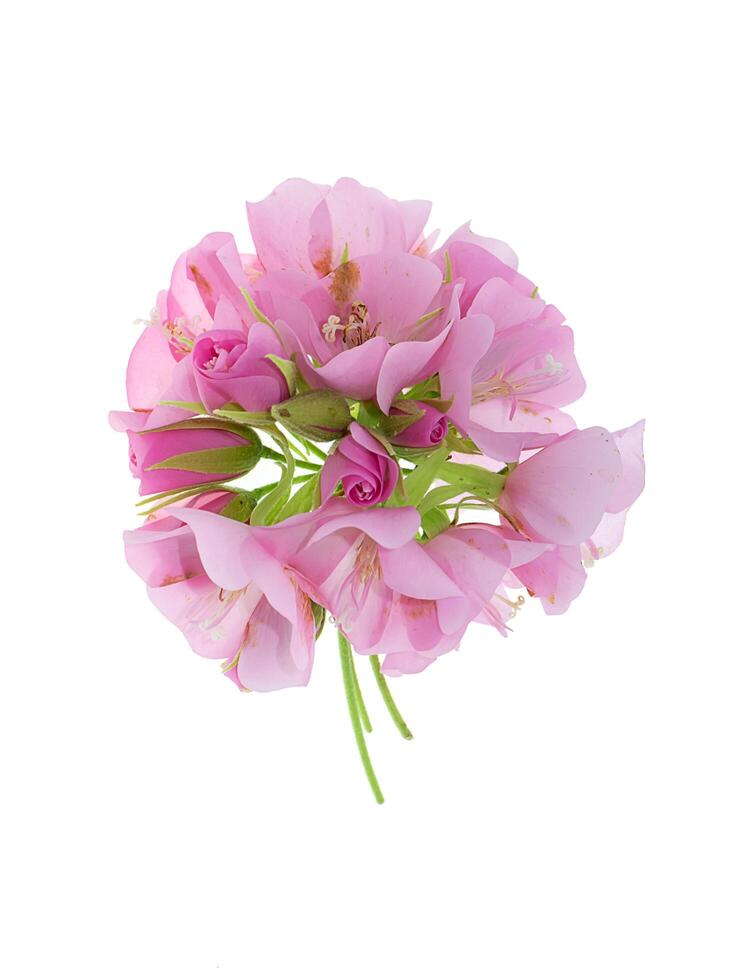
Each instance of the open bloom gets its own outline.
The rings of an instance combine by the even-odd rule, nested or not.
[[[295,574],[269,553],[267,540],[253,529],[218,513],[232,500],[232,493],[204,498],[204,505],[172,509],[168,514],[125,534],[126,555],[130,565],[146,582],[151,600],[183,632],[196,654],[225,661],[225,673],[241,687],[256,691],[269,691],[308,683],[313,660],[315,625],[310,599]],[[248,562],[238,562],[234,557],[247,550]]]
[[[623,472],[621,455],[612,434],[600,426],[570,432],[521,463],[508,475],[499,503],[513,517],[518,528],[533,539],[564,545],[580,545],[596,528],[618,488]]]
[[[369,506],[386,501],[391,495],[397,483],[399,469],[398,464],[389,454],[381,443],[355,421],[350,427],[349,435],[340,440],[332,454],[328,457],[321,472],[320,483],[322,497],[326,498],[334,490],[338,483],[342,483],[343,491],[348,500],[358,506]]]
[[[175,365],[190,352],[197,336],[212,325],[212,320],[196,288],[186,274],[186,252],[175,264],[169,288],[160,292],[154,309],[131,353],[126,373],[126,385],[129,407],[134,411],[150,412],[160,401],[171,384]]]
[[[305,180],[291,179],[282,183],[263,201],[248,204],[248,217],[259,260],[265,270],[293,270],[315,279],[322,279],[338,266],[346,253],[351,256],[372,254],[384,251],[410,252],[420,248],[423,242],[423,229],[432,206],[426,201],[396,202],[377,190],[366,187],[349,178],[341,178],[334,186],[316,185]]]
[[[643,490],[644,482],[643,434],[645,424],[641,421],[632,426],[611,434],[620,459],[620,476],[611,486],[606,498],[603,511],[593,529],[577,543],[556,543],[543,553],[515,568],[514,575],[532,596],[538,597],[546,613],[557,614],[565,612],[584,587],[587,578],[586,571],[596,560],[610,555],[621,541],[626,515],[629,508]],[[590,515],[587,528],[593,523],[595,515]],[[578,537],[584,532],[580,530],[574,537]],[[588,464],[592,462],[592,456],[588,456]],[[591,473],[587,480],[596,478]],[[566,513],[556,515],[565,517]]]
[[[483,285],[470,305],[468,322],[480,314],[493,322],[494,331],[487,347],[476,360],[469,372],[462,370],[443,374],[443,397],[453,398],[452,419],[492,460],[517,461],[523,450],[544,446],[574,427],[573,419],[558,409],[580,397],[585,386],[574,356],[572,332],[556,309],[535,298],[522,295],[504,280],[496,277]],[[455,343],[461,349],[467,338],[459,332]]]
[[[517,551],[515,543],[507,541],[502,531],[489,525],[475,524],[452,528],[423,543],[394,536],[388,542],[375,536],[376,522],[373,534],[357,531],[347,534],[324,527],[300,548],[295,560],[303,575],[315,584],[318,594],[359,654],[385,654],[382,669],[387,674],[413,673],[424,669],[440,655],[457,647],[469,623],[476,619],[502,627],[502,616],[494,607],[502,580],[510,566],[533,558],[548,547],[542,543],[522,542]],[[400,513],[390,509],[365,512],[378,516]]]

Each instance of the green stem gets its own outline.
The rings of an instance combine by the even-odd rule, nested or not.
[[[307,442],[309,449],[310,453],[316,456],[322,460],[326,460],[327,454],[311,442]]]
[[[273,460],[285,464],[286,460],[285,456],[277,451],[263,445],[262,450],[262,458]],[[295,465],[314,471],[318,471],[322,468],[321,464],[314,463],[296,458]]]
[[[371,655],[369,658],[377,684],[390,715],[402,737],[408,740],[413,739],[413,735],[403,718],[397,707],[389,688],[385,676],[381,673],[379,659],[377,655]]]
[[[367,711],[358,679],[355,664],[355,659],[351,650],[350,655],[350,661],[353,683],[356,696],[356,700],[362,725],[366,732],[370,733],[373,731],[369,716]]]
[[[356,694],[356,688],[354,678],[354,671],[351,667],[352,650],[348,641],[342,632],[338,630],[338,641],[345,694],[354,735],[365,773],[377,803],[382,804],[384,799],[372,765],[365,741]]]

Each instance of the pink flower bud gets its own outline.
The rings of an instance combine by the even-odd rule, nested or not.
[[[340,441],[334,451],[324,463],[320,483],[322,497],[326,498],[341,481],[346,499],[358,506],[365,507],[384,502],[391,496],[398,480],[398,464],[388,453],[382,444],[361,426],[354,422],[350,427],[350,434]]]
[[[419,403],[418,407],[424,411],[424,415],[417,421],[413,423],[391,440],[397,445],[415,448],[429,448],[437,446],[445,439],[448,429],[447,417],[437,409],[430,405]],[[401,409],[392,409],[391,415],[401,414]]]

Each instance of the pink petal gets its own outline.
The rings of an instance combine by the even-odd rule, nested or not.
[[[566,611],[572,602],[581,592],[586,582],[586,573],[581,561],[580,550],[576,545],[555,548],[541,555],[528,564],[515,568],[514,573],[532,595],[540,599],[544,609],[549,614],[560,614]]]
[[[645,479],[645,466],[643,450],[643,439],[645,424],[645,420],[641,420],[630,427],[614,432],[613,437],[621,455],[623,468],[622,477],[607,505],[607,511],[614,513],[627,509],[639,496],[644,489]]]
[[[440,249],[442,251],[455,242],[475,245],[490,253],[512,269],[516,269],[518,265],[518,258],[513,250],[504,242],[491,238],[480,236],[472,231],[468,222],[453,232]]]
[[[599,426],[568,433],[517,466],[509,476],[500,499],[501,505],[510,511],[534,537],[561,544],[578,544],[590,536],[600,521],[622,472],[621,458],[611,433]]]
[[[294,655],[293,635],[294,629],[293,624],[270,605],[264,596],[260,601],[248,623],[237,665],[237,678],[243,686],[253,691],[268,692],[294,686],[303,686],[307,684],[311,673],[313,638],[312,643],[297,659]]]
[[[382,551],[381,558],[384,580],[389,587],[402,594],[410,597],[429,600],[464,595],[451,576],[444,571],[433,559],[427,548],[413,540],[400,548]]]
[[[521,290],[502,277],[494,277],[486,281],[477,291],[469,309],[470,313],[481,313],[491,317],[498,333],[516,325],[534,320],[543,314],[545,307],[544,301],[537,297],[532,297],[531,290]],[[561,315],[560,323],[564,321]]]
[[[126,389],[129,406],[135,411],[151,410],[161,399],[163,394],[171,383],[176,361],[171,351],[169,336],[160,324],[155,324],[145,328],[134,346],[129,359],[126,372]]]
[[[260,202],[247,204],[248,221],[259,259],[266,270],[296,269],[313,276],[314,270],[309,254],[310,222],[313,213],[324,197],[329,188],[300,179],[291,179],[283,182],[267,197]]]
[[[380,370],[389,348],[389,343],[383,336],[376,336],[358,347],[342,351],[321,367],[315,368],[305,359],[300,359],[300,366],[307,381],[317,387],[328,387],[356,400],[370,400],[375,396]]]
[[[383,413],[388,415],[394,398],[401,390],[434,373],[428,366],[442,346],[452,327],[448,325],[438,336],[428,341],[409,341],[396,343],[388,351],[383,361],[376,387],[376,399]]]

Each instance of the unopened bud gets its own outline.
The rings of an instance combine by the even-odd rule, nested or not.
[[[273,418],[285,428],[296,435],[316,441],[332,441],[343,436],[346,432],[352,420],[348,404],[345,398],[334,392],[319,389],[297,395],[272,407],[271,412]]]

